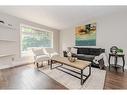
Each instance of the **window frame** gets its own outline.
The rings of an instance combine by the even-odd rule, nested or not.
[[[41,31],[44,32],[42,31],[49,32],[51,33],[51,47],[34,47],[37,48],[53,48],[53,31],[49,31],[49,30],[36,27],[35,27],[28,25],[24,24],[20,24],[20,53],[21,55],[24,54],[28,53],[28,51],[22,51],[22,35],[23,35],[22,31],[22,27],[26,27],[30,28]]]

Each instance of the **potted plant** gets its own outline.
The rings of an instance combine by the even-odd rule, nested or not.
[[[123,54],[123,49],[119,48],[117,50],[118,55],[119,54]]]

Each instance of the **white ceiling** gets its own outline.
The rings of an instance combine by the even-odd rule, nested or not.
[[[11,15],[27,20],[35,22],[41,24],[58,29],[60,30],[68,27],[81,22],[84,22],[91,19],[95,18],[99,16],[108,15],[112,13],[124,10],[127,10],[127,7],[125,6],[122,7],[118,6],[1,6],[0,8],[0,12],[6,13],[10,15]]]

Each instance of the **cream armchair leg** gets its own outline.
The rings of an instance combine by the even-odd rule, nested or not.
[[[41,67],[39,65],[39,63],[42,63],[41,68],[43,66],[43,62],[48,62],[49,65],[49,63],[50,57],[47,55],[39,55],[41,56],[37,56],[35,62],[37,63],[37,67]]]

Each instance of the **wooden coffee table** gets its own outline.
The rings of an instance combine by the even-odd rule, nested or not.
[[[82,86],[87,79],[88,79],[91,74],[91,62],[87,61],[77,60],[74,62],[70,62],[67,58],[63,57],[54,57],[56,58],[52,58],[51,62],[50,69],[54,69],[57,68],[57,69],[62,71],[77,78],[81,80],[81,84]],[[75,71],[68,68],[63,67],[63,65],[66,65],[77,69],[81,71],[79,72]],[[89,71],[88,75],[84,75],[83,73],[83,70],[86,68],[89,67]],[[70,71],[80,75],[81,77],[79,77],[69,72],[68,73],[67,70]],[[55,63],[59,63],[61,65],[53,67],[53,63],[54,65]],[[85,77],[84,79],[83,77],[83,75]],[[66,69],[66,71],[64,70],[62,70],[65,69]],[[61,69],[59,68],[63,68],[63,69]]]

